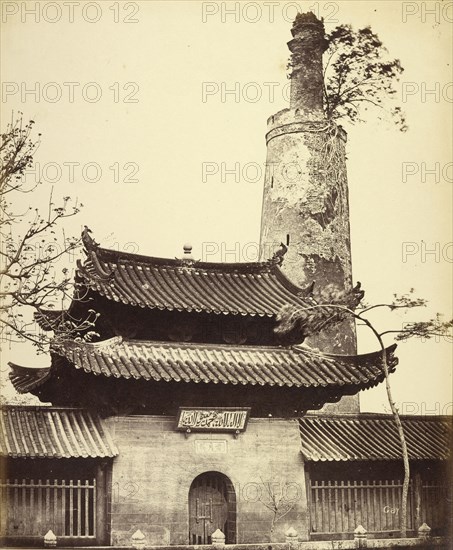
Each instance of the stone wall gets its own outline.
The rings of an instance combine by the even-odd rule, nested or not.
[[[267,540],[284,541],[284,532],[293,525],[303,537],[307,537],[307,511],[303,464],[300,451],[300,438],[297,420],[267,419],[250,419],[246,431],[236,438],[231,434],[185,433],[175,431],[176,418],[172,417],[146,416],[110,417],[107,422],[120,453],[114,461],[112,470],[111,515],[111,544],[115,546],[127,545],[133,533],[138,529],[144,533],[149,545],[187,544],[189,528],[188,496],[191,483],[200,473],[213,471],[222,473],[230,479],[235,489],[237,504],[237,543],[263,542]],[[286,496],[288,501],[294,499],[294,505],[288,513],[276,523],[274,534],[270,537],[272,514],[263,502],[269,503],[269,494],[265,484],[272,482],[273,494],[278,497]],[[209,441],[222,442],[211,448]]]

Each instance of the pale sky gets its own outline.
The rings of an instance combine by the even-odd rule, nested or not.
[[[43,184],[35,201],[42,206],[53,182],[55,197],[70,195],[85,204],[83,211],[65,227],[67,233],[77,234],[85,223],[101,245],[156,256],[179,257],[184,242],[192,242],[195,257],[211,260],[246,261],[241,251],[250,251],[259,238],[263,178],[266,151],[264,138],[267,117],[288,106],[286,69],[291,23],[298,7],[324,17],[327,31],[343,22],[357,28],[370,25],[405,69],[400,87],[400,100],[407,114],[409,130],[405,135],[371,117],[369,122],[348,129],[348,164],[354,280],[361,280],[368,303],[387,302],[412,287],[431,304],[426,310],[375,317],[380,329],[399,328],[405,322],[429,318],[438,311],[451,316],[452,228],[452,64],[452,2],[345,1],[335,2],[170,2],[144,1],[123,3],[106,0],[95,2],[26,2],[2,2],[1,74],[2,84],[2,130],[14,109],[36,121],[36,130],[44,135],[35,159]],[[395,399],[404,413],[452,413],[451,341],[401,343],[398,349],[399,367],[392,377]],[[46,358],[36,356],[23,344],[4,351],[2,370],[9,359],[31,366],[46,363]],[[382,386],[361,394],[362,411],[384,411],[386,397]],[[377,343],[359,331],[359,352],[377,349]],[[203,257],[207,242],[216,244],[217,256]],[[207,165],[216,174],[202,174]],[[229,171],[239,168],[239,178]]]

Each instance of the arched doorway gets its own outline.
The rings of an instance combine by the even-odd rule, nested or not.
[[[219,528],[225,535],[227,544],[236,543],[236,497],[233,485],[227,476],[218,472],[212,471],[197,476],[192,482],[189,493],[189,544],[212,544],[211,534]]]

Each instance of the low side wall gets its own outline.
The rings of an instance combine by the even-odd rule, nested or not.
[[[228,550],[338,550],[347,550],[361,548],[386,549],[397,549],[402,550],[416,548],[420,550],[430,550],[434,548],[440,550],[451,550],[453,541],[449,539],[438,537],[434,537],[426,541],[419,538],[411,538],[388,540],[390,539],[377,539],[362,541],[353,540],[308,542],[300,542],[295,544],[279,543],[245,544],[225,545],[221,547],[216,547],[212,545],[193,545],[151,546],[145,545],[143,550],[217,550],[221,549]],[[80,550],[111,550],[112,546],[99,546],[93,547],[84,546],[77,549]],[[116,550],[133,550],[132,546],[125,545],[116,547]],[[36,547],[22,545],[20,549],[25,550]],[[36,546],[42,548],[42,543]],[[62,547],[57,542],[57,548]],[[4,546],[3,549],[13,548]],[[14,547],[14,550],[18,550],[18,547]]]
[[[222,548],[226,550],[328,550],[347,550],[360,548],[391,549],[397,548],[403,550],[413,548],[417,548],[420,550],[428,550],[435,548],[442,550],[451,550],[451,541],[440,537],[438,538],[432,538],[427,541],[416,538],[394,539],[395,540],[383,539],[376,539],[363,541],[349,540],[345,541],[341,540],[334,541],[300,542],[296,544],[280,543],[247,544],[225,545]],[[213,550],[214,546],[204,545],[196,546],[145,547],[149,550]]]

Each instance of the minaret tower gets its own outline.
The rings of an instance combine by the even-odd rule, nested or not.
[[[293,38],[288,44],[291,54],[291,70],[290,107],[268,118],[266,175],[264,185],[261,233],[261,257],[267,257],[281,243],[289,246],[282,267],[290,279],[300,286],[307,287],[314,281],[314,294],[330,285],[337,290],[350,289],[352,285],[349,214],[345,148],[347,136],[344,130],[326,117],[324,107],[323,54],[327,47],[323,22],[312,13],[297,14],[292,29]],[[342,354],[356,354],[356,337],[353,323],[347,322],[324,332],[321,337],[307,343],[326,351]],[[337,405],[340,410],[358,412],[358,398],[348,398]]]

